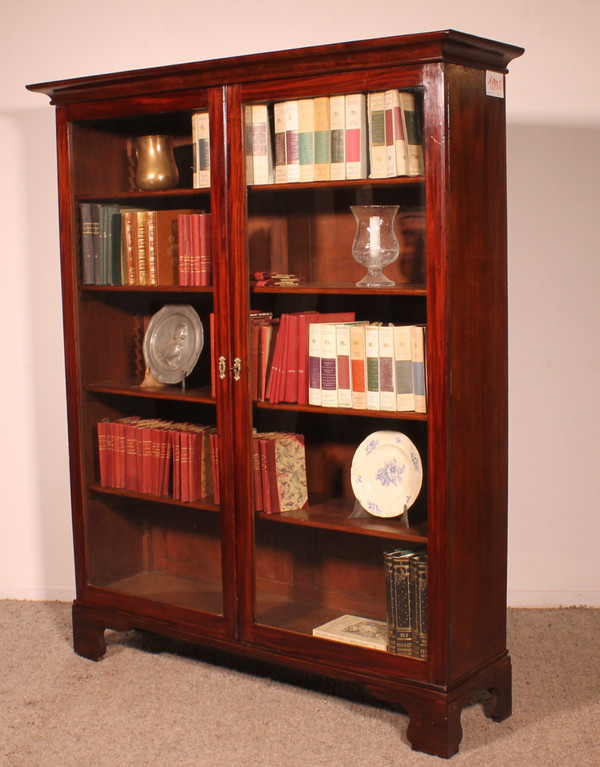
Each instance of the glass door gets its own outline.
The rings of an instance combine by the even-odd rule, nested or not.
[[[138,613],[161,614],[168,605],[185,620],[194,620],[189,611],[202,612],[207,630],[233,632],[233,585],[223,577],[232,559],[227,519],[231,518],[233,503],[227,482],[221,481],[219,457],[223,431],[227,431],[227,384],[216,377],[213,350],[226,342],[227,330],[221,327],[227,301],[227,255],[222,249],[223,186],[210,182],[222,172],[224,160],[215,150],[223,134],[220,90],[104,103],[72,108],[69,130],[72,161],[72,264],[67,267],[66,290],[72,290],[78,336],[70,360],[71,397],[79,400],[82,502],[75,518],[85,532],[77,553],[79,594],[92,601],[107,601]]]
[[[246,354],[249,361],[247,389],[251,402],[247,446],[251,459],[245,517],[242,521],[251,573],[242,623],[250,638],[332,656],[351,646],[424,659],[427,651],[427,497],[428,421],[426,387],[427,303],[424,157],[421,134],[423,95],[414,78],[377,76],[358,93],[326,77],[305,87],[277,82],[268,91],[246,87],[236,106],[246,129],[240,143],[243,150],[244,241],[239,243],[237,258],[244,259]]]

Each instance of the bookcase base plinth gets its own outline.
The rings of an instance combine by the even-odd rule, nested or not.
[[[73,643],[74,651],[79,655],[90,660],[96,661],[100,661],[106,653],[105,625],[96,619],[75,602],[72,607],[72,617]]]
[[[406,678],[384,683],[364,674],[342,673],[331,668],[331,677],[356,683],[375,699],[401,707],[408,714],[409,720],[406,735],[413,750],[448,759],[458,752],[462,736],[461,716],[464,706],[474,702],[481,702],[485,716],[499,723],[511,715],[511,663],[510,656],[506,653],[449,688],[422,683],[416,683]],[[269,668],[273,669],[274,654],[258,646],[248,645],[242,646],[227,640],[209,639],[189,626],[185,626],[88,605],[75,601],[72,608],[74,649],[77,654],[93,661],[100,661],[106,652],[105,630],[124,632],[136,629],[189,642],[229,653],[236,650],[245,655],[267,663]],[[290,665],[323,673],[306,661],[289,658]]]
[[[510,658],[507,654],[454,687],[447,690],[424,688],[412,688],[408,691],[367,686],[367,691],[377,699],[401,705],[409,715],[407,737],[413,750],[448,759],[458,752],[462,737],[461,714],[465,706],[481,698],[485,716],[497,722],[502,721],[510,716],[512,711],[512,699],[511,686],[512,672]]]

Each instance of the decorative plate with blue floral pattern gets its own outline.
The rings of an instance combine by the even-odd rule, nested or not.
[[[394,517],[400,515],[414,503],[421,489],[423,476],[421,457],[413,442],[404,434],[396,431],[378,431],[369,435],[358,447],[353,458],[351,469],[351,482],[354,493],[363,508],[372,515],[379,517]]]

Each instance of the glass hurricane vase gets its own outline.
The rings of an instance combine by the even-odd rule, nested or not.
[[[351,210],[355,217],[357,226],[357,231],[352,250],[353,256],[357,262],[364,266],[368,271],[364,278],[355,284],[360,287],[389,287],[396,284],[382,273],[382,269],[396,260],[399,253],[399,244],[394,232],[393,224],[399,205],[361,205],[351,206]]]

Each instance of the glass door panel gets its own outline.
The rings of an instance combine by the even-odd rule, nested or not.
[[[222,118],[209,116],[209,97],[206,92],[173,96],[172,112],[151,103],[109,102],[100,116],[79,114],[69,127],[75,170],[72,181],[75,204],[73,213],[74,279],[80,337],[78,367],[83,428],[88,438],[82,445],[86,579],[85,588],[115,591],[137,610],[155,611],[154,602],[208,613],[217,629],[225,613],[222,509],[233,504],[226,491],[224,502],[215,459],[219,436],[224,428],[219,391],[214,382],[211,349],[214,342],[215,319],[226,293],[213,267],[212,214],[223,210],[210,187],[209,121]],[[149,137],[169,154],[170,174],[163,178],[164,166],[140,155],[139,145]]]
[[[391,645],[391,552],[411,552],[424,558],[427,546],[427,484],[418,480],[418,491],[409,483],[427,475],[427,402],[424,388],[414,398],[413,368],[424,374],[427,316],[425,196],[423,169],[409,172],[408,164],[385,175],[385,114],[382,170],[374,167],[370,127],[373,123],[372,92],[340,95],[331,90],[326,96],[306,93],[302,98],[257,98],[243,105],[246,118],[247,250],[249,284],[249,346],[253,436],[252,549],[254,580],[252,615],[256,631],[284,630],[307,636],[330,636],[330,621],[351,621],[341,641],[412,655],[420,651]],[[393,226],[400,254],[383,272],[395,284],[376,289],[357,286],[367,269],[352,256],[357,227],[353,206],[398,206]],[[335,167],[334,104],[342,99],[347,127],[356,104],[361,113],[363,164],[351,162],[354,140],[346,128],[344,168]],[[309,100],[313,115],[323,101],[329,105],[329,168],[322,169],[316,117],[306,137],[302,130],[302,112]],[[375,480],[373,472],[385,475],[378,493],[357,500],[358,482]],[[379,439],[380,465],[373,468],[365,446]],[[420,341],[421,362],[411,357],[411,334]],[[312,168],[303,168],[305,144],[312,145]],[[422,96],[413,89],[413,103],[422,110]],[[408,339],[408,357],[400,357],[400,346]],[[382,222],[373,208],[372,232]],[[391,482],[400,488],[396,495],[383,485]],[[291,110],[299,124],[284,123]],[[409,368],[412,390],[405,392],[407,372]],[[382,243],[373,239],[371,251]]]

